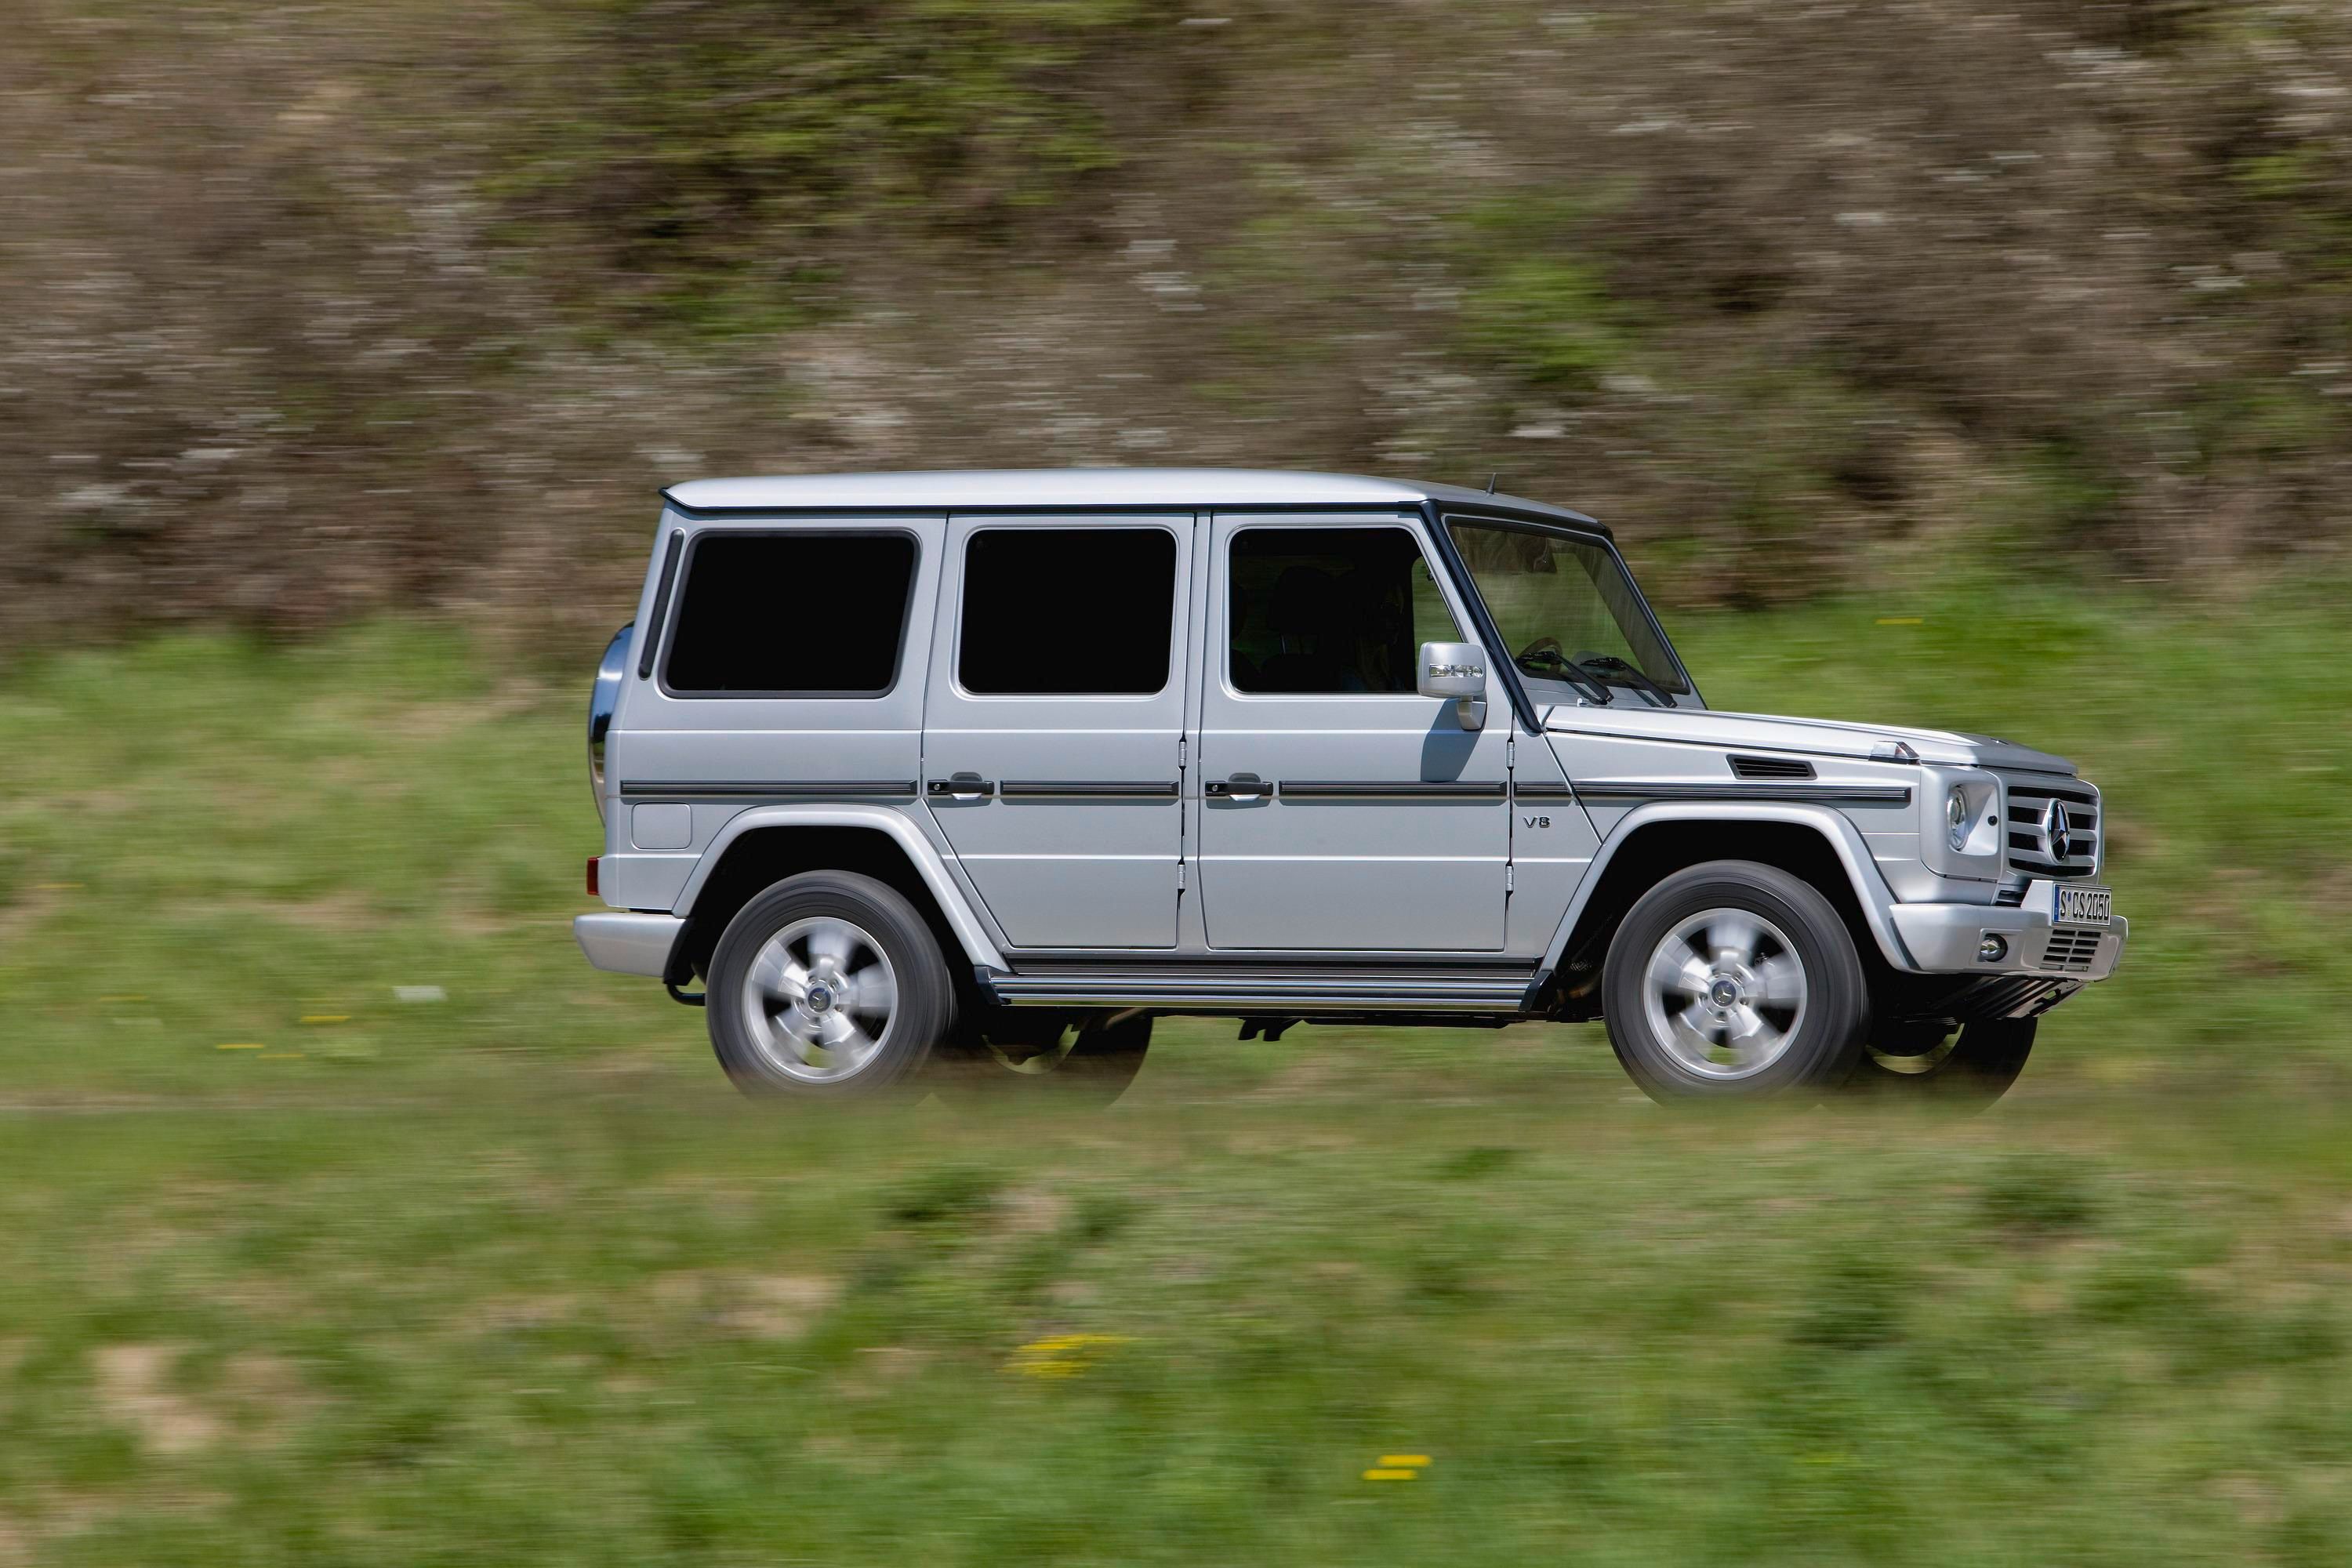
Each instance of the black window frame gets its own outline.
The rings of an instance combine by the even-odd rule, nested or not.
[[[1444,595],[1451,574],[1448,563],[1437,545],[1427,518],[1418,513],[1383,516],[1358,513],[1319,516],[1312,510],[1292,514],[1255,512],[1226,537],[1223,558],[1217,563],[1223,586],[1223,629],[1218,654],[1218,677],[1229,696],[1249,701],[1316,701],[1373,699],[1390,700],[1421,696],[1418,690],[1298,693],[1244,690],[1234,681],[1233,668],[1235,584],[1231,552],[1239,540],[1249,532],[1271,529],[1324,531],[1391,530],[1404,533],[1416,548],[1423,566],[1437,586],[1458,640],[1471,638],[1453,601]],[[1465,604],[1475,605],[1480,603],[1465,595]]]
[[[1151,702],[1164,699],[1179,682],[1184,660],[1177,656],[1176,637],[1189,606],[1189,585],[1183,541],[1177,527],[1159,517],[1124,521],[1114,512],[1040,519],[1015,517],[978,522],[963,536],[963,553],[955,563],[955,613],[947,678],[958,699],[982,702],[1053,701],[1056,700]],[[1129,532],[1159,531],[1171,543],[1170,614],[1165,634],[1166,669],[1160,686],[1150,691],[1034,692],[980,691],[966,686],[963,679],[965,612],[970,588],[970,550],[982,534],[1067,532],[1079,531]]]
[[[866,526],[830,523],[798,526],[788,524],[747,527],[707,526],[695,530],[688,538],[677,579],[677,594],[664,629],[656,674],[658,689],[665,697],[682,701],[880,701],[893,695],[903,681],[917,591],[926,560],[920,532],[906,526]],[[686,596],[702,542],[707,539],[868,537],[895,536],[907,540],[912,549],[890,683],[872,690],[735,689],[681,689],[671,685],[669,671],[677,631],[686,619]]]

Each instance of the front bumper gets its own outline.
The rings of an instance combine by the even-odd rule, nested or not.
[[[2086,983],[2105,979],[2116,967],[2127,938],[2127,921],[2113,916],[2105,926],[2060,926],[2053,918],[2058,883],[2048,879],[2032,881],[2020,906],[1930,903],[1895,904],[1888,912],[1916,972],[1987,975],[2030,975]],[[2005,950],[1998,959],[1981,958],[1979,948],[1989,935],[2000,938]]]
[[[669,914],[643,912],[600,912],[579,915],[573,921],[575,938],[592,964],[599,970],[661,978],[667,975],[670,956],[686,921]]]

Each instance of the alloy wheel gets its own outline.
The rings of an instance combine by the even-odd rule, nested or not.
[[[840,917],[818,916],[794,921],[768,939],[751,962],[740,1002],[752,1043],[772,1068],[803,1082],[832,1082],[853,1077],[866,1068],[888,1038],[898,1000],[897,976],[889,959],[873,937],[860,926]]]
[[[1724,908],[1708,910],[1682,920],[1655,945],[1645,966],[1642,991],[1647,1022],[1654,1037],[1685,1069],[1703,1078],[1726,1080],[1748,1078],[1771,1066],[1788,1050],[1804,1019],[1809,988],[1804,967],[1788,936],[1770,921],[1750,911]]]

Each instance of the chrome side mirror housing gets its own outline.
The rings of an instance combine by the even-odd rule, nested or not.
[[[1422,696],[1454,700],[1457,721],[1465,731],[1482,731],[1486,718],[1486,661],[1484,650],[1473,643],[1427,642],[1421,645],[1417,663],[1417,690]]]

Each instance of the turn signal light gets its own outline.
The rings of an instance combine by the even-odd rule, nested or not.
[[[586,862],[585,878],[585,890],[591,896],[599,896],[599,858],[589,858]]]

